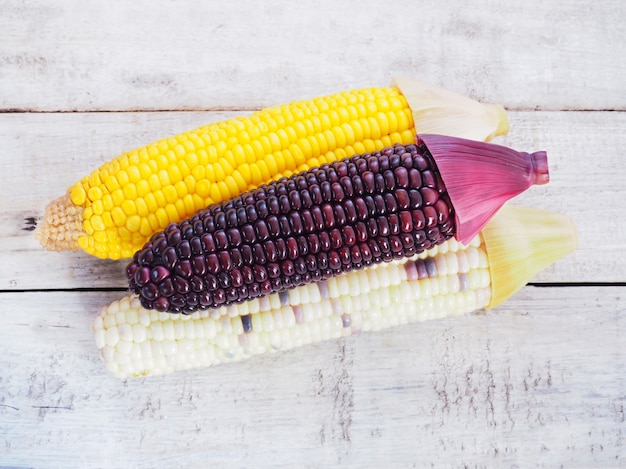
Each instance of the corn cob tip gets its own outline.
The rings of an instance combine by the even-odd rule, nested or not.
[[[504,107],[499,104],[492,104],[482,103],[452,91],[405,77],[398,77],[392,82],[403,94],[411,110],[416,129],[421,133],[427,133],[456,136],[476,140],[490,141],[496,136],[508,134],[509,122]]]
[[[84,234],[82,227],[82,214],[83,208],[73,204],[71,200],[70,193],[66,193],[65,195],[49,203],[45,209],[45,214],[43,218],[38,224],[35,231],[35,236],[42,246],[48,250],[53,251],[74,251],[79,249],[78,241],[79,235]]]
[[[539,272],[574,251],[578,245],[577,231],[573,220],[567,215],[547,211],[506,205],[481,232],[485,244],[489,262],[492,282],[492,296],[488,308],[496,307],[524,286]]]
[[[533,153],[519,152],[504,146],[483,142],[447,136],[419,134],[418,143],[423,142],[430,152],[434,159],[455,211],[456,231],[455,237],[459,242],[467,243],[481,230],[506,201],[521,193],[534,184],[545,184],[549,179],[547,153],[542,151]]]
[[[550,179],[549,172],[547,157],[547,153],[545,151],[533,152],[535,153],[530,154],[530,158],[532,165],[532,176],[533,184],[538,185],[543,185],[548,183]]]

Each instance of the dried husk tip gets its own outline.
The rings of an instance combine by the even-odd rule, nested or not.
[[[507,201],[523,192],[531,186],[545,184],[549,181],[547,154],[543,151],[532,153],[520,152],[501,145],[441,135],[430,135],[420,134],[417,142],[425,144],[434,159],[455,211],[456,231],[455,238],[462,243],[468,243],[488,222]]]
[[[411,109],[413,116],[415,128],[422,133],[448,135],[453,135],[473,140],[490,141],[496,136],[505,135],[509,129],[509,122],[504,107],[499,104],[482,103],[452,91],[405,77],[396,77],[392,84],[400,89]]]
[[[538,273],[574,251],[578,245],[577,231],[573,220],[567,215],[533,208],[519,207],[507,204],[485,227],[480,233],[485,243],[491,277],[492,294],[488,309],[496,307],[523,287]]]

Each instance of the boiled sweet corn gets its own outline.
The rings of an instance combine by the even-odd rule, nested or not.
[[[130,288],[140,296],[143,307],[160,311],[191,313],[197,310],[240,302],[379,263],[408,257],[442,243],[454,235],[461,243],[470,241],[504,202],[533,184],[548,182],[546,152],[521,153],[494,144],[436,135],[420,135],[416,145],[396,145],[368,155],[358,155],[273,182],[203,210],[190,219],[170,224],[164,231],[154,235],[142,250],[138,251],[127,269]]]
[[[73,185],[64,196],[48,205],[45,216],[37,228],[36,237],[49,250],[82,250],[101,258],[129,258],[156,232],[191,215],[200,209],[267,182],[358,153],[371,152],[396,143],[412,143],[417,130],[421,133],[436,132],[485,141],[498,134],[506,133],[508,125],[502,106],[480,104],[472,100],[436,87],[400,78],[393,87],[357,90],[271,108],[243,117],[212,124],[122,154]]]
[[[539,271],[571,252],[577,245],[575,228],[568,217],[550,212],[505,206],[478,236],[464,246],[453,239],[409,259],[380,265],[235,305],[196,312],[190,315],[175,315],[143,309],[137,296],[129,296],[100,309],[93,325],[96,343],[103,361],[110,372],[121,378],[147,376],[235,361],[260,354],[281,351],[302,345],[424,320],[468,313],[483,308],[496,306],[522,287]]]

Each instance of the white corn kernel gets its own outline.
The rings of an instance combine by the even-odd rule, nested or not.
[[[333,314],[332,303],[331,305],[331,300],[324,300],[318,304],[313,306],[315,314],[315,317],[319,318],[323,317],[327,317]]]
[[[459,269],[457,257],[456,253],[455,253],[450,252],[446,254],[445,259],[446,266],[448,275],[449,274],[454,275],[458,273],[458,269]]]
[[[457,239],[451,238],[450,239],[446,241],[448,252],[456,253],[459,249],[462,249],[462,245],[455,240]]]
[[[231,318],[224,316],[219,322],[220,326],[221,324],[221,329],[223,333],[222,335],[227,334],[232,334],[232,327]]]
[[[469,309],[474,308],[477,304],[476,291],[472,289],[465,290],[462,294],[465,300],[465,307]]]
[[[113,361],[113,357],[115,352],[115,349],[110,346],[106,345],[100,349],[100,353],[105,363],[109,363]]]
[[[280,311],[282,312],[283,320],[284,327],[288,329],[294,327],[296,323],[295,317],[291,308],[284,308]]]
[[[485,288],[489,287],[491,283],[490,274],[488,270],[486,269],[481,269],[479,270],[480,276],[480,288]]]
[[[448,272],[445,255],[440,254],[434,258],[437,270],[438,275],[446,275]]]
[[[243,334],[244,332],[243,328],[243,324],[240,316],[236,316],[238,317],[233,317],[231,320],[231,328],[233,332],[232,333],[236,335]]]
[[[181,340],[177,341],[178,350],[183,354],[188,356],[192,356],[194,351],[194,340],[190,338],[186,338]]]
[[[467,259],[467,257],[464,250],[462,250],[457,253],[458,268],[458,272],[463,273],[467,273],[469,270],[469,263]]]
[[[436,296],[440,294],[439,287],[439,278],[441,277],[435,277],[433,278],[429,278],[429,284],[431,288],[431,294],[432,296]]]
[[[443,295],[447,294],[448,292],[448,285],[447,276],[445,275],[439,275],[436,279],[432,279],[432,280],[436,280],[438,287],[438,294]]]
[[[295,327],[292,327],[288,329],[290,336],[291,343],[292,343],[294,347],[303,345],[302,344],[302,337],[300,325]]]
[[[175,338],[177,340],[183,339],[186,335],[185,334],[185,324],[183,321],[177,320],[179,321],[173,321]]]
[[[133,338],[132,328],[129,324],[125,323],[119,325],[118,330],[120,340],[125,341],[131,341]]]
[[[300,298],[300,302],[295,304],[306,304],[310,303],[310,290],[311,292],[310,284],[306,284],[301,288],[296,288],[291,290],[294,291],[298,291]]]
[[[316,311],[314,306],[311,304],[305,304],[301,306],[302,314],[301,312],[302,320],[303,322],[307,322],[308,323],[312,322],[316,319],[315,316]]]
[[[150,313],[148,310],[142,309],[140,310],[139,311],[139,322],[146,327],[150,326],[151,321],[150,317]]]
[[[274,322],[275,326],[275,328],[280,330],[284,328],[284,324],[283,317],[281,310],[276,310],[272,311],[268,311],[268,313],[273,315]]]
[[[300,331],[302,339],[302,344],[308,344],[312,342],[312,338],[311,333],[310,326],[308,323],[304,323],[297,326]]]
[[[250,315],[252,330],[260,333],[267,330],[265,327],[265,319],[266,315],[272,316],[270,312],[263,312],[265,313],[254,314]]]
[[[260,345],[266,353],[269,353],[273,351],[273,346],[272,348],[270,333],[265,332],[258,334],[259,339],[259,343]]]
[[[106,344],[110,347],[115,347],[119,341],[119,332],[117,328],[111,328],[106,330],[105,338]]]
[[[481,281],[481,277],[479,271],[475,270],[470,270],[468,273],[469,285],[471,289],[475,289],[480,288]]]
[[[368,282],[370,286],[370,291],[375,290],[380,288],[380,284],[378,275],[377,274],[378,269],[367,269],[367,272]]]
[[[280,296],[278,295],[270,295],[265,298],[269,298],[270,308],[273,309],[279,308],[283,305],[281,305]]]
[[[144,359],[150,358],[152,357],[152,353],[151,342],[147,341],[145,341],[139,344],[141,349],[141,354]]]
[[[247,302],[248,304],[248,314],[255,314],[259,312],[260,310],[260,303],[258,299],[254,299]]]
[[[170,319],[171,319],[172,315],[169,313],[163,312],[161,312],[157,314],[159,322],[160,321],[166,321]]]
[[[449,275],[446,277],[447,285],[447,292],[454,294],[458,293],[460,290],[460,284],[458,275]]]
[[[319,289],[315,283],[312,283],[308,285],[309,297],[309,303],[318,303],[321,299],[321,297]]]
[[[477,236],[466,247],[451,239],[435,250],[414,256],[428,271],[431,277],[418,280],[415,265],[405,260],[382,264],[290,290],[286,293],[271,295],[236,305],[200,311],[188,316],[148,311],[141,308],[137,296],[127,297],[99,311],[92,326],[97,346],[108,369],[117,376],[143,376],[237,360],[259,353],[267,353],[369,330],[377,330],[427,319],[465,313],[487,305],[490,300],[490,279],[485,252]],[[249,316],[251,331],[245,332],[242,316]]]
[[[133,325],[137,323],[139,321],[138,312],[136,309],[132,309],[127,312],[126,317],[126,323],[132,326]]]
[[[110,315],[116,315],[120,310],[120,302],[121,301],[118,300],[114,301],[109,305],[107,309],[107,313]]]
[[[485,251],[481,249],[480,251],[479,249],[479,260],[478,267],[485,269],[489,269],[489,263],[487,255]]]
[[[295,288],[288,291],[288,299],[289,297],[288,303],[291,305],[298,305],[302,303],[300,296],[300,290],[299,288]]]
[[[269,333],[270,342],[272,349],[276,351],[282,349],[282,345],[281,336],[280,330],[275,329]]]
[[[478,250],[474,247],[468,247],[465,251],[468,263],[470,269],[473,269],[478,268],[479,260],[479,254]]]
[[[248,334],[248,344],[250,353],[256,355],[263,353],[265,351],[265,347],[262,345],[262,341],[259,334],[255,333],[256,332],[252,332]]]
[[[163,336],[165,340],[170,341],[174,340],[175,338],[174,324],[172,320],[170,319],[169,319],[162,322],[163,328]]]
[[[291,340],[291,335],[288,329],[282,329],[278,332],[280,333],[280,338],[281,348],[284,349],[289,349],[293,347]]]
[[[432,296],[433,295],[431,283],[429,278],[426,278],[419,280],[420,289],[422,294],[422,297],[426,299]]]
[[[131,334],[132,340],[136,343],[141,343],[146,340],[147,336],[147,331],[145,326],[138,322],[132,326]]]
[[[100,330],[104,328],[103,316],[106,314],[106,308],[102,307],[99,311],[91,326],[91,331],[94,332],[97,330]]]
[[[202,320],[202,324],[204,331],[205,337],[208,339],[212,339],[216,336],[217,332],[216,328],[215,321],[210,318],[206,318]]]
[[[229,342],[228,335],[224,333],[221,333],[216,336],[214,341],[216,346],[220,349],[225,349],[229,346]]]
[[[142,354],[141,345],[136,343],[132,343],[134,344],[131,344],[130,356],[132,361],[134,362],[138,362],[142,360],[143,356]]]
[[[262,327],[261,330],[270,332],[274,330],[275,328],[274,318],[272,314],[268,312],[265,312],[261,314],[262,323]]]
[[[121,352],[116,349],[113,355],[114,359],[115,360],[117,364],[121,366],[125,364],[130,363],[130,357],[128,353],[122,352]]]
[[[238,306],[237,304],[232,304],[225,307],[227,316],[232,318],[237,316],[239,315],[239,311]]]
[[[194,339],[206,339],[206,331],[203,324],[203,318],[199,316],[198,318],[193,320],[192,322],[194,326]]]
[[[258,299],[260,311],[270,311],[274,308],[271,307],[270,300],[270,299],[268,296],[264,296]]]
[[[117,326],[117,322],[115,314],[110,314],[106,313],[108,314],[103,318],[103,324],[106,329],[114,328]]]
[[[174,355],[178,349],[177,342],[174,340],[166,340],[163,344],[163,354],[166,355]]]

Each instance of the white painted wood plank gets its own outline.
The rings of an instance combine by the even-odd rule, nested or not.
[[[624,335],[626,324],[626,287],[526,288],[493,312],[353,337],[225,366],[147,379],[120,381],[109,375],[99,361],[89,326],[98,307],[122,296],[121,292],[76,292],[76,288],[125,287],[122,262],[101,261],[80,253],[48,254],[36,246],[27,219],[41,217],[44,205],[96,166],[125,150],[238,112],[130,113],[0,114],[0,266],[0,467],[255,467],[623,467],[626,454]],[[618,0],[501,3],[496,0],[479,0],[470,6],[458,0],[405,0],[349,2],[203,2],[181,1],[89,2],[0,0],[0,108],[40,111],[252,109],[362,86],[387,85],[393,75],[402,74],[436,83],[485,101],[503,102],[510,109],[579,110],[625,110],[626,4]],[[499,141],[522,150],[548,149],[553,180],[522,195],[516,202],[572,214],[580,230],[580,250],[538,276],[536,282],[626,282],[625,164],[622,154],[626,112],[513,112],[511,134]],[[17,292],[47,288],[70,290],[61,292]]]
[[[81,287],[125,287],[123,272],[126,262],[101,261],[81,253],[48,253],[38,246],[24,219],[42,217],[45,205],[62,194],[72,183],[121,151],[209,122],[235,115],[231,113],[181,113],[0,114],[0,164],[5,178],[0,190],[0,265],[17,266],[0,274],[0,289],[76,288]],[[538,276],[537,282],[626,282],[626,229],[622,209],[626,202],[626,186],[623,181],[626,165],[621,150],[625,145],[626,113],[590,112],[512,112],[510,135],[498,141],[521,150],[548,149],[552,176],[551,184],[532,188],[514,203],[568,213],[573,217],[579,229],[580,247],[578,251]]]
[[[622,0],[569,0],[510,2],[480,0],[470,5],[460,0],[406,0],[342,2],[331,0],[292,3],[279,0],[214,2],[151,0],[96,2],[77,2],[70,0],[3,0],[0,7],[0,108],[44,111],[93,110],[157,110],[250,108],[310,97],[354,87],[387,85],[394,74],[402,74],[439,84],[480,99],[501,102],[516,109],[626,109],[626,67],[622,59],[626,52],[626,6]]]
[[[487,314],[434,321],[312,345],[281,354],[250,359],[243,362],[160,377],[121,381],[107,374],[97,356],[89,327],[98,306],[116,299],[116,293],[1,293],[0,298],[0,438],[2,465],[25,467],[206,467],[208,461],[215,467],[563,467],[623,467],[626,453],[624,409],[626,405],[626,372],[623,344],[626,325],[625,287],[551,288],[528,287],[503,306]]]

